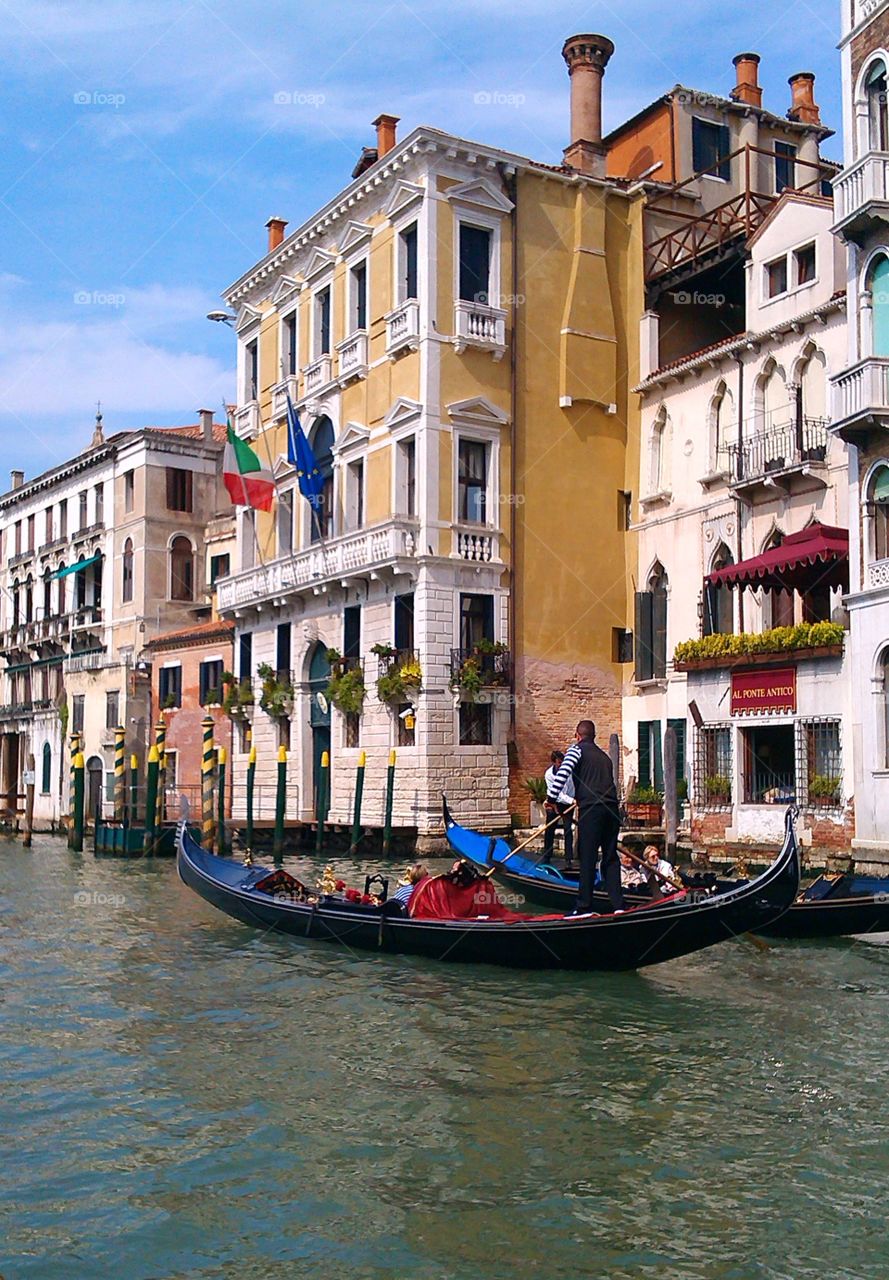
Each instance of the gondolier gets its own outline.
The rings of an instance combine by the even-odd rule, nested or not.
[[[593,896],[600,848],[602,880],[614,911],[624,911],[617,846],[620,824],[618,799],[610,757],[595,744],[595,724],[589,720],[581,720],[576,727],[574,743],[568,747],[562,764],[555,775],[549,789],[548,803],[556,804],[568,780],[572,779],[578,811],[578,857],[580,865],[579,893],[576,914],[587,914],[593,910]]]

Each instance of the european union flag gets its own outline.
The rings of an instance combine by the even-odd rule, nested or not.
[[[289,462],[296,468],[299,491],[307,499],[316,515],[320,516],[322,505],[322,494],[324,482],[311,446],[303,430],[297,413],[288,394],[287,403],[288,445],[287,450]]]

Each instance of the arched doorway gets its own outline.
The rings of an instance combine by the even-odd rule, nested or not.
[[[310,698],[310,724],[312,732],[312,807],[317,817],[318,809],[317,799],[322,755],[325,751],[330,752],[331,742],[331,717],[329,703],[324,695],[330,680],[331,669],[327,656],[327,647],[319,642],[315,647],[310,657],[308,679]]]
[[[104,766],[101,758],[94,756],[87,761],[87,810],[86,815],[88,819],[94,819],[96,815],[101,813]]]
[[[873,355],[877,357],[889,356],[889,258],[882,254],[873,266],[870,277],[870,289],[872,301],[873,329]]]

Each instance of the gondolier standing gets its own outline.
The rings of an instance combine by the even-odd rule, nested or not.
[[[564,759],[549,788],[548,803],[556,804],[568,780],[572,778],[578,810],[578,857],[580,865],[579,895],[576,910],[577,914],[590,913],[593,908],[593,894],[600,848],[602,852],[602,879],[613,909],[624,910],[617,846],[620,824],[618,799],[610,757],[595,744],[595,724],[589,720],[581,720],[576,727],[575,742],[567,748]]]

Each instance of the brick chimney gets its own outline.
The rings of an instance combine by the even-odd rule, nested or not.
[[[286,220],[280,217],[272,216],[265,224],[268,230],[268,252],[272,252],[284,241],[285,229],[288,224]]]
[[[730,94],[732,100],[761,108],[762,102],[762,90],[758,82],[758,67],[761,60],[758,54],[751,52],[737,54],[733,60],[733,64],[736,69],[736,84]]]
[[[213,427],[214,411],[211,409],[199,409],[198,413],[201,431],[202,440],[209,442],[213,442]]]
[[[389,114],[381,114],[371,123],[376,127],[377,135],[377,159],[381,158],[394,148],[397,140],[396,131],[400,118]]]
[[[791,107],[787,113],[788,119],[804,124],[821,125],[820,110],[814,100],[814,74],[809,72],[801,72],[790,76],[788,82],[791,88],[792,96]]]
[[[602,143],[601,102],[604,69],[614,51],[614,44],[606,37],[594,34],[577,34],[564,41],[562,54],[567,66],[571,84],[571,142],[563,152],[565,163],[579,172],[604,177],[605,155]]]
[[[11,483],[11,489],[16,490],[24,485],[24,470],[14,469],[10,471]]]

